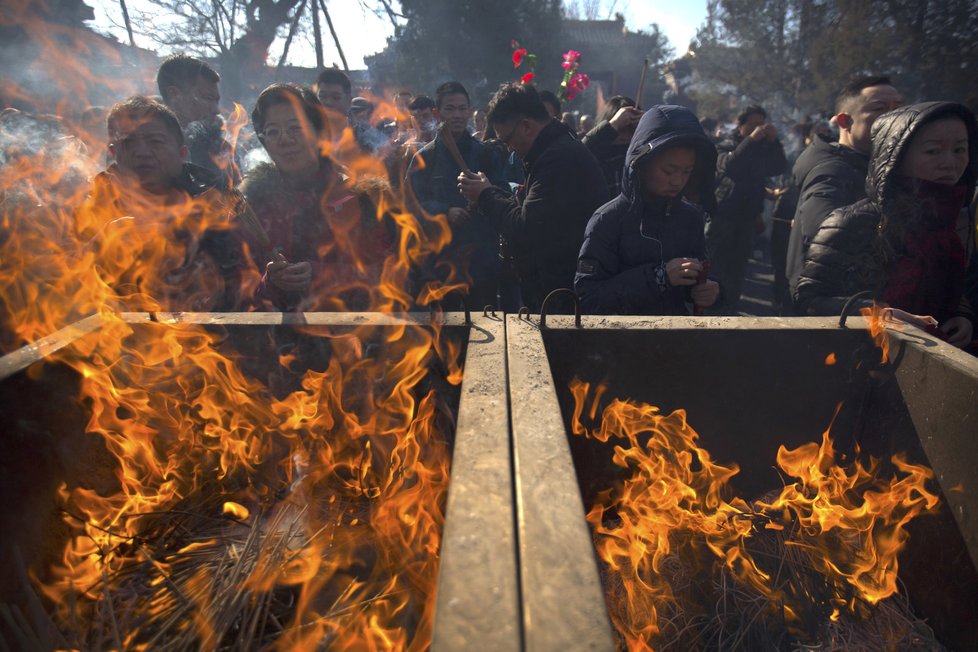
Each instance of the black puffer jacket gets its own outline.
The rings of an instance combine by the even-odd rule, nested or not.
[[[687,185],[687,195],[698,199],[711,196],[716,158],[716,149],[704,133],[694,114],[679,105],[652,106],[641,118],[631,142],[622,177],[622,192],[617,198],[600,208],[589,221],[584,243],[579,255],[575,286],[585,312],[596,314],[626,314],[641,315],[686,314],[685,304],[689,293],[686,287],[661,287],[656,278],[656,268],[676,257],[705,258],[704,209],[680,196],[651,203],[643,197],[638,169],[643,161],[671,147],[682,145],[693,147],[697,153],[696,167]]]
[[[867,155],[848,147],[825,141],[817,137],[801,154],[792,169],[792,186],[798,189],[797,207],[794,213],[788,248],[786,272],[792,287],[796,285],[804,260],[805,254],[818,229],[833,210],[850,205],[865,197],[866,178],[869,159]]]
[[[897,173],[908,145],[922,125],[944,117],[960,117],[966,124],[969,136],[969,164],[960,181],[967,186],[969,195],[973,193],[978,172],[978,133],[973,114],[963,105],[945,102],[929,102],[903,107],[883,115],[872,125],[873,152],[866,181],[867,198],[847,207],[834,211],[824,223],[811,243],[794,294],[796,313],[804,315],[839,315],[848,297],[867,290],[873,294],[859,305],[865,306],[881,296],[890,276],[888,260],[895,259],[892,255],[887,258],[880,234],[881,221],[884,215],[894,218],[907,209],[908,198]],[[957,314],[971,317],[970,308],[965,301]]]

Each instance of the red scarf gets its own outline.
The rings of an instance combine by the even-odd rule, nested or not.
[[[915,314],[932,316],[942,323],[956,313],[963,290],[966,264],[966,256],[963,244],[956,231],[957,220],[965,203],[967,188],[963,183],[953,186],[915,179],[913,183],[917,200],[921,203],[924,219],[919,226],[907,229],[903,244],[903,249],[889,271],[889,277],[881,298],[889,305]]]

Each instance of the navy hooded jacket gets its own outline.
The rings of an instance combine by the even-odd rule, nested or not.
[[[686,314],[687,287],[661,287],[656,280],[656,269],[676,257],[705,258],[704,209],[690,200],[711,202],[717,153],[713,144],[705,134],[695,115],[686,108],[673,105],[652,106],[642,117],[630,143],[623,174],[621,195],[597,210],[588,223],[584,242],[579,255],[575,286],[585,312],[593,314],[656,315],[669,314]],[[665,198],[651,202],[642,195],[639,166],[653,156],[675,146],[693,147],[696,152],[696,165],[683,193],[672,199]]]

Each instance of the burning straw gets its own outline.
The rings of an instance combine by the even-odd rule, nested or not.
[[[607,406],[594,429],[583,425],[587,413],[593,421],[603,388],[598,388],[589,410],[584,409],[591,393],[588,384],[575,381],[571,387],[575,400],[574,433],[602,441],[616,440],[613,463],[626,470],[624,484],[599,493],[588,515],[600,561],[610,610],[623,650],[754,649],[799,650],[943,649],[927,626],[913,616],[905,599],[898,593],[897,555],[905,542],[908,521],[935,509],[939,498],[928,487],[934,473],[895,455],[888,467],[877,460],[838,466],[829,436],[791,451],[781,446],[777,456],[779,469],[790,479],[783,488],[751,502],[730,496],[729,481],[739,469],[714,463],[680,410],[666,416],[650,405],[614,400]]]

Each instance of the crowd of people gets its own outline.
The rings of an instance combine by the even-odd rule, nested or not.
[[[358,310],[372,307],[379,288],[393,284],[388,258],[407,246],[391,213],[410,211],[424,227],[422,237],[445,241],[413,262],[396,290],[416,300],[433,281],[460,287],[469,306],[538,311],[551,290],[573,287],[586,313],[642,315],[737,314],[759,221],[767,209],[773,217],[771,258],[775,271],[774,303],[791,315],[837,315],[854,294],[860,307],[875,304],[964,348],[972,344],[978,287],[974,191],[978,176],[978,128],[974,114],[960,103],[934,102],[907,105],[888,77],[862,77],[841,88],[830,124],[808,125],[805,146],[786,148],[763,107],[751,104],[738,113],[733,130],[718,134],[716,120],[700,119],[686,106],[658,105],[641,109],[632,98],[612,96],[596,118],[563,112],[559,98],[530,84],[504,83],[482,111],[475,108],[464,85],[449,80],[429,95],[400,93],[392,99],[393,118],[379,118],[375,101],[355,95],[349,77],[337,69],[322,70],[313,88],[277,82],[260,93],[252,109],[250,126],[259,146],[249,154],[234,145],[220,116],[220,77],[207,63],[184,54],[165,59],[157,74],[159,97],[135,96],[115,104],[106,113],[106,168],[91,183],[89,205],[114,206],[114,215],[160,214],[179,202],[209,194],[222,195],[229,226],[217,224],[193,245],[193,255],[207,257],[216,290],[187,302],[177,292],[168,298],[167,309],[248,310]],[[78,231],[100,228],[79,218]]]

